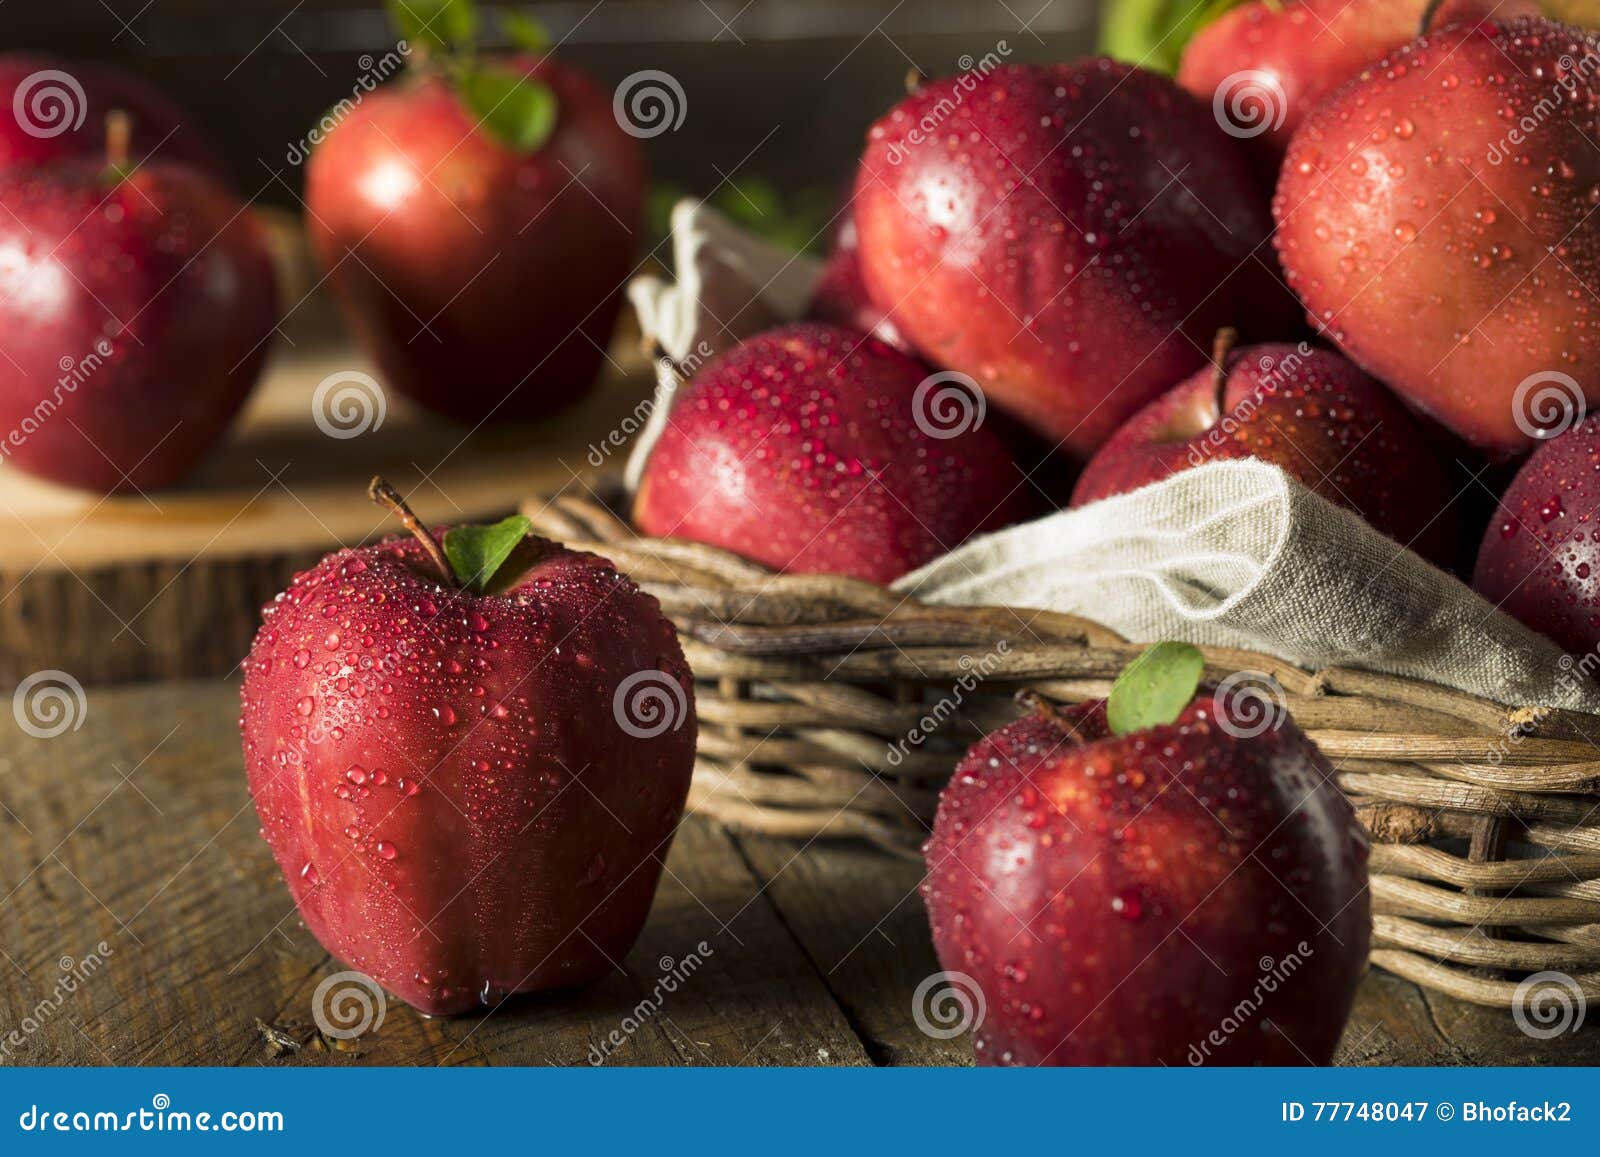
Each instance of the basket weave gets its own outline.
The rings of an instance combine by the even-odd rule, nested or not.
[[[657,598],[678,627],[696,682],[700,738],[690,808],[737,828],[790,838],[862,837],[896,854],[914,856],[929,831],[939,792],[961,753],[977,736],[1018,716],[1015,693],[1025,687],[1062,702],[1105,697],[1116,674],[1143,648],[1092,622],[1069,615],[1011,608],[935,608],[872,584],[839,576],[779,575],[728,552],[696,543],[641,537],[601,502],[565,494],[524,506],[538,533],[607,557]],[[1541,708],[1508,708],[1430,683],[1338,667],[1309,672],[1265,654],[1205,647],[1207,682],[1245,670],[1275,678],[1289,712],[1337,768],[1337,779],[1372,836],[1373,963],[1418,983],[1479,1004],[1511,1008],[1522,975],[1551,969],[1570,975],[1589,999],[1600,998],[1600,757],[1600,716]]]

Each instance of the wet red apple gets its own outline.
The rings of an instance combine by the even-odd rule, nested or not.
[[[579,70],[551,58],[519,55],[488,60],[497,76],[535,80],[554,97],[554,125],[536,148],[519,147],[493,134],[451,81],[433,72],[403,77],[370,94],[313,150],[307,172],[307,222],[313,251],[326,270],[352,329],[381,367],[385,381],[431,410],[463,422],[537,417],[567,406],[588,392],[600,371],[642,231],[645,166],[639,142],[620,127],[609,94]]]
[[[1250,0],[1202,28],[1185,47],[1178,75],[1179,84],[1213,106],[1239,136],[1258,140],[1263,170],[1274,178],[1292,134],[1321,102],[1368,65],[1418,37],[1429,0]],[[1432,28],[1456,22],[1539,14],[1536,0],[1447,0],[1430,19]]]
[[[1221,130],[1208,107],[1159,76],[1105,60],[1002,68],[924,83],[871,128],[853,196],[862,272],[870,297],[930,364],[971,375],[997,405],[1085,459],[1128,415],[1203,362],[1213,332],[1233,316],[1262,314],[1274,286],[1265,206],[1239,143]]]
[[[268,605],[244,668],[241,720],[245,765],[260,824],[306,926],[332,954],[427,1014],[459,1013],[495,1003],[508,994],[578,985],[608,972],[626,955],[644,922],[686,799],[696,742],[691,680],[673,627],[655,602],[604,560],[525,533],[525,518],[490,528],[456,528],[439,540],[400,508],[414,536],[331,553]],[[453,539],[465,529],[498,535],[501,561],[463,567]]]
[[[1455,25],[1423,38],[1371,67],[1311,115],[1291,142],[1274,205],[1281,262],[1313,321],[1353,359],[1416,406],[1476,446],[1507,455],[1533,446],[1541,419],[1526,408],[1527,384],[1551,372],[1567,374],[1595,401],[1600,400],[1600,336],[1592,287],[1600,260],[1600,150],[1595,149],[1600,72],[1581,63],[1600,59],[1600,39],[1593,33],[1531,18],[1502,24]]]
[[[1223,693],[1179,699],[1169,722],[1113,734],[1104,702],[1059,711],[1046,707],[983,738],[968,751],[941,796],[923,886],[939,960],[952,984],[969,988],[977,1061],[991,1065],[1326,1064],[1334,1052],[1365,966],[1370,930],[1366,837],[1323,755],[1270,699],[1255,700],[1256,714],[1228,707]]]
[[[1338,353],[1305,345],[1265,344],[1233,350],[1227,334],[1219,340],[1215,366],[1197,373],[1138,412],[1103,445],[1081,474],[1071,501],[1074,507],[1161,481],[1177,472],[1216,461],[1251,457],[1277,465],[1314,492],[1361,515],[1378,530],[1443,567],[1453,563],[1463,511],[1456,509],[1449,471],[1420,422],[1380,384]]]
[[[1499,608],[1576,655],[1586,655],[1600,648],[1600,533],[1600,417],[1589,417],[1576,427],[1540,445],[1523,465],[1499,502],[1483,538],[1472,580],[1473,587]]]
[[[0,168],[0,346],[0,454],[12,465],[50,481],[100,492],[158,488],[179,481],[221,436],[258,378],[278,316],[274,269],[264,230],[235,196],[200,169],[156,159],[131,168],[119,125],[111,153]]]
[[[669,421],[646,465],[632,510],[635,523],[645,534],[689,539],[723,547],[779,570],[843,574],[878,582],[891,581],[981,532],[1014,522],[1031,511],[1030,490],[998,434],[985,425],[980,397],[877,339],[843,327],[801,323],[759,334],[707,364],[679,391]]]

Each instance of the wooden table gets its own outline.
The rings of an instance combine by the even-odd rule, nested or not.
[[[739,835],[695,817],[686,821],[671,852],[661,890],[642,938],[620,970],[584,992],[515,999],[489,1015],[430,1020],[391,1000],[380,1027],[344,1048],[319,1036],[311,1015],[318,982],[342,969],[301,926],[258,828],[245,788],[236,728],[237,685],[209,681],[124,689],[90,688],[78,727],[53,738],[32,738],[6,720],[0,742],[0,1064],[390,1064],[582,1064],[701,940],[709,947],[697,969],[611,1053],[609,1063],[635,1065],[910,1065],[971,1063],[968,1039],[936,1040],[919,1030],[911,1014],[917,983],[938,970],[918,895],[919,869],[857,844],[810,844]],[[1542,1042],[1519,1033],[1508,1015],[1434,995],[1384,973],[1365,981],[1338,1059],[1351,1064],[1597,1063],[1600,1028]],[[82,973],[93,956],[100,958],[89,978],[65,993],[62,977]]]

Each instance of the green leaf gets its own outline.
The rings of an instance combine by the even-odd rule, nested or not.
[[[496,67],[483,67],[463,72],[458,78],[458,89],[463,99],[484,130],[507,147],[526,154],[536,151],[547,141],[556,124],[557,104],[553,91],[542,81],[514,70]]]
[[[1246,0],[1104,0],[1101,12],[1100,50],[1108,56],[1154,71],[1175,73],[1184,48],[1197,31],[1229,10],[1242,4]]]
[[[543,53],[551,46],[552,40],[548,30],[542,22],[530,12],[507,9],[499,12],[501,26],[507,38],[513,46],[530,53]]]
[[[472,0],[385,0],[385,6],[392,24],[407,44],[445,51],[471,48],[475,40],[478,26],[476,10]]]
[[[1194,698],[1204,666],[1204,656],[1195,646],[1167,641],[1158,643],[1147,649],[1123,670],[1114,683],[1107,701],[1107,720],[1113,734],[1122,735],[1172,723]]]
[[[482,594],[501,566],[530,531],[532,524],[527,517],[516,514],[490,526],[465,526],[453,528],[446,533],[443,542],[444,551],[457,579],[466,587]]]

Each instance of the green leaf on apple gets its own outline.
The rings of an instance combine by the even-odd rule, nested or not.
[[[510,43],[515,47],[529,53],[542,53],[551,47],[552,39],[543,22],[530,12],[506,8],[499,13],[501,27]]]
[[[443,548],[452,570],[463,586],[478,593],[484,593],[496,573],[531,530],[532,523],[526,516],[515,515],[488,526],[464,526],[453,528],[444,535]]]
[[[1151,70],[1171,74],[1176,72],[1184,48],[1196,31],[1246,0],[1104,0],[1101,10],[1100,50],[1108,56]]]
[[[1114,734],[1122,735],[1172,723],[1194,698],[1204,667],[1204,657],[1196,647],[1186,643],[1163,641],[1145,650],[1118,675],[1108,697],[1106,711],[1108,725]]]
[[[514,69],[487,66],[464,70],[457,78],[458,91],[481,127],[498,141],[517,152],[531,153],[544,146],[556,125],[557,101],[551,88],[539,80]]]
[[[385,0],[385,6],[393,26],[410,46],[443,51],[470,50],[475,40],[478,26],[476,9],[471,0]]]

